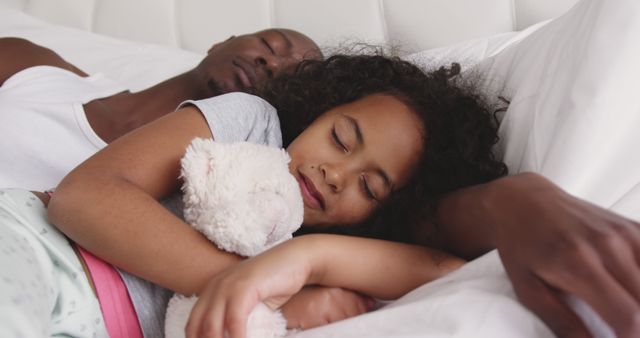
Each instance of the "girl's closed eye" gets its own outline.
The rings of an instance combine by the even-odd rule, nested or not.
[[[352,152],[362,144],[360,133],[359,127],[353,118],[341,114],[333,124],[331,132],[333,140],[339,148],[346,153]]]
[[[340,138],[337,133],[336,130],[335,126],[334,126],[331,131],[331,135],[335,144],[344,152],[348,154],[349,150],[345,144]]]
[[[375,193],[371,187],[365,175],[361,175],[360,177],[360,181],[362,189],[364,193],[367,198],[376,202],[378,202],[378,198],[377,198]]]

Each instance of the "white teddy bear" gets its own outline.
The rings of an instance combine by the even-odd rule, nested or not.
[[[219,143],[209,139],[193,139],[181,161],[183,184],[184,217],[187,222],[201,232],[221,249],[244,256],[253,256],[292,237],[292,233],[300,227],[303,219],[303,203],[298,182],[288,170],[289,157],[285,150],[251,143]],[[259,304],[250,315],[247,326],[247,338],[260,338],[283,337],[286,333],[286,321],[279,310],[273,311],[263,304]],[[167,338],[184,337],[184,328],[197,297],[188,297],[176,294],[169,302],[165,322],[165,334]]]

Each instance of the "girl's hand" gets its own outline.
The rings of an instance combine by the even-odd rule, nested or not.
[[[306,284],[309,279],[311,268],[305,256],[306,249],[297,245],[300,240],[293,239],[268,251],[229,268],[219,274],[205,287],[192,311],[186,327],[186,337],[225,337],[224,333],[228,332],[230,338],[244,338],[246,334],[246,325],[249,314],[259,302],[263,302],[272,309],[280,308],[284,304]]]
[[[287,328],[292,329],[308,329],[353,317],[370,311],[375,306],[375,301],[371,297],[365,296],[356,292],[334,287],[307,286],[291,298],[281,309],[284,316],[287,320]]]
[[[493,203],[497,209],[492,220],[496,227],[496,245],[507,272],[521,301],[544,321],[559,337],[590,337],[583,323],[564,302],[560,294],[565,293],[579,297],[591,306],[612,328],[619,337],[640,337],[640,225],[636,222],[571,196],[541,176],[528,174],[504,179],[494,196]]]

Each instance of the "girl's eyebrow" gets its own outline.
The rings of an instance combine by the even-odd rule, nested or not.
[[[361,146],[364,144],[364,140],[362,132],[357,119],[354,118],[345,114],[339,114],[348,121],[351,127],[355,132],[358,145]],[[384,183],[387,187],[389,191],[393,191],[393,183],[387,173],[383,169],[379,168],[375,172],[380,175],[383,179]]]
[[[358,121],[354,118],[350,116],[343,114],[340,115],[345,118],[349,123],[354,131],[356,135],[358,145],[361,146],[363,145],[364,141],[363,137]]]

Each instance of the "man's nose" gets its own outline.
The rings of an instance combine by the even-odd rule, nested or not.
[[[267,56],[261,55],[257,57],[255,61],[257,66],[261,67],[265,72],[268,78],[272,78],[279,73],[279,72],[283,67],[284,62],[284,58],[276,55],[269,55]]]

